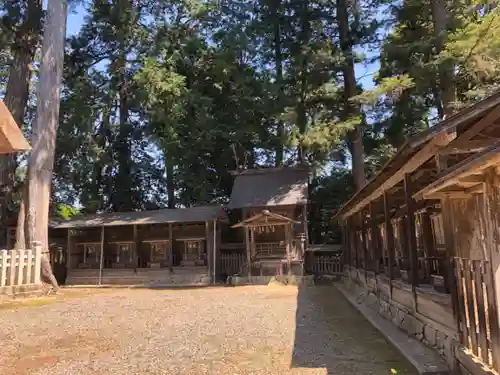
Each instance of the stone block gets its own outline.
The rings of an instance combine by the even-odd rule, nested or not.
[[[425,325],[424,328],[424,337],[427,342],[428,345],[432,347],[435,347],[437,343],[437,336],[436,338],[437,333],[435,329],[429,325]]]

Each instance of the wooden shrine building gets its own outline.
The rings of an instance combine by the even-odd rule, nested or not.
[[[169,284],[173,283],[194,284],[210,283],[214,278],[217,263],[216,256],[217,244],[220,238],[217,222],[225,213],[220,206],[202,206],[198,207],[136,212],[108,213],[77,217],[69,221],[53,224],[51,233],[66,231],[67,241],[66,261],[68,275],[66,284]]]
[[[235,173],[235,180],[228,208],[239,213],[240,221],[231,227],[243,233],[245,254],[245,261],[240,273],[249,276],[268,276],[297,274],[302,276],[304,248],[307,244],[307,204],[308,170],[300,167],[277,168],[245,170]]]
[[[340,209],[338,216],[344,229],[345,259],[349,291],[363,294],[370,306],[416,339],[437,350],[454,370],[461,369],[464,374],[484,374],[500,370],[500,342],[498,313],[500,302],[500,157],[500,92],[462,111],[421,133],[409,138],[392,159],[359,191]]]

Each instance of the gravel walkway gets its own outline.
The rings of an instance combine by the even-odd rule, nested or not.
[[[408,373],[408,366],[359,313],[331,286],[298,289],[290,286],[211,288],[176,290],[121,289],[107,293],[42,306],[0,310],[0,375],[91,375],[214,374],[218,375],[275,374],[376,374]]]

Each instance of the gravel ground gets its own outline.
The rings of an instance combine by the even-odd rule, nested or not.
[[[0,309],[0,375],[91,375],[214,374],[218,375],[275,374],[330,374],[341,375],[408,373],[408,365],[352,306],[331,286],[299,288],[288,286],[251,286],[173,290],[121,289],[75,299],[63,300],[43,306]]]

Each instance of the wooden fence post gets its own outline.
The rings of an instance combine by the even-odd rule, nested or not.
[[[24,274],[25,260],[25,256],[26,250],[24,250],[20,249],[19,251],[18,249],[18,263],[17,261],[18,266],[16,271],[17,275],[17,285],[23,285],[24,283]]]
[[[35,256],[35,251],[32,249],[28,250],[27,251],[27,262],[25,278],[24,283],[27,284],[32,284],[32,278],[33,258],[34,254]]]
[[[9,283],[10,287],[15,285],[16,275],[17,255],[17,250],[11,250],[10,253],[10,258],[9,277]]]
[[[31,244],[33,245],[32,247],[35,251],[35,262],[34,279],[34,283],[37,284],[41,284],[41,264],[42,250],[42,246],[41,242],[37,241],[35,241]]]
[[[7,269],[9,253],[5,250],[1,250],[0,253],[1,257],[0,258],[1,263],[0,268],[0,287],[2,287],[6,286],[7,282]]]

